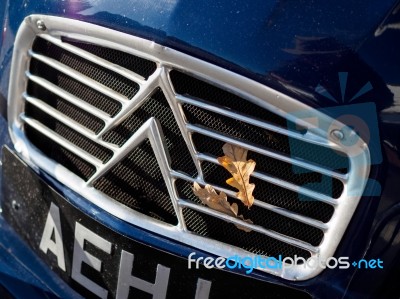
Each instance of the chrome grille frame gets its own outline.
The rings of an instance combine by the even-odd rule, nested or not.
[[[16,150],[31,167],[44,170],[65,185],[106,211],[127,222],[219,256],[226,257],[237,255],[255,256],[245,250],[199,236],[187,230],[182,212],[182,208],[189,208],[247,228],[310,252],[312,257],[318,257],[325,260],[333,255],[348,225],[361,197],[349,194],[362,194],[370,171],[370,157],[367,144],[361,139],[351,147],[344,147],[320,127],[328,127],[332,130],[345,128],[343,124],[296,100],[259,83],[229,71],[150,41],[81,21],[42,15],[31,15],[25,19],[17,34],[10,78],[8,112],[10,133]],[[177,178],[205,185],[200,161],[217,162],[215,158],[196,151],[191,138],[193,132],[234,144],[258,153],[333,177],[344,183],[343,195],[336,199],[256,171],[252,176],[334,206],[335,211],[329,222],[325,223],[261,201],[256,199],[254,204],[262,208],[320,229],[324,232],[324,238],[318,247],[259,226],[250,224],[179,197],[175,185]],[[109,170],[147,137],[150,141],[159,165],[178,219],[178,226],[170,225],[130,209],[95,189],[92,183]],[[349,157],[350,171],[344,174],[272,151],[259,148],[195,125],[187,123],[181,105],[185,103],[193,105],[275,132],[342,152]],[[156,118],[151,118],[121,147],[102,141],[101,136],[120,123],[145,100],[158,85],[162,89],[172,110],[199,175],[195,178],[171,169],[162,131]],[[237,114],[228,110],[204,104],[199,101],[176,94],[169,78],[169,71],[174,69],[184,72],[226,90],[306,128],[308,133],[302,134]],[[30,48],[37,35],[71,52],[134,81],[140,85],[138,93],[130,100],[54,60],[33,52]],[[56,86],[29,73],[29,61],[33,57],[60,71],[70,75],[83,83],[121,103],[123,108],[113,119],[104,112],[65,92]],[[86,182],[67,169],[46,157],[33,146],[26,137],[23,128],[26,123],[96,167],[96,173]],[[105,164],[52,131],[37,121],[24,115],[24,102],[29,102],[79,133],[113,152],[113,157]],[[81,125],[65,117],[56,110],[40,100],[26,95],[28,78],[104,121],[106,126],[97,135]],[[74,46],[61,42],[61,37],[67,37],[123,51],[156,62],[157,70],[147,79]],[[291,280],[305,280],[316,276],[322,269],[312,269],[297,265],[287,269],[258,269]],[[326,124],[318,127],[294,116],[295,112],[308,109]],[[235,197],[235,192],[215,186],[217,190],[225,192],[228,196]],[[46,31],[42,31],[35,26],[40,19],[46,26]]]

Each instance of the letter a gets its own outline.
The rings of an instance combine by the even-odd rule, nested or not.
[[[40,244],[40,248],[43,252],[47,254],[48,250],[49,250],[56,255],[59,267],[64,271],[66,271],[65,263],[63,242],[62,238],[62,234],[59,208],[53,203],[51,203],[43,233],[42,238]],[[53,242],[52,237],[54,231],[54,240]]]

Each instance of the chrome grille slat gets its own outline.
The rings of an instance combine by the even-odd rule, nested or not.
[[[291,183],[274,177],[270,175],[264,174],[257,171],[254,171],[252,174],[253,177],[258,178],[262,180],[295,192],[297,192],[313,199],[327,203],[332,205],[336,205],[338,204],[337,200],[331,197],[325,195],[321,193],[310,190],[306,188],[301,187]],[[198,158],[201,160],[207,161],[215,164],[219,164],[216,158],[210,156],[206,154],[197,154]]]
[[[335,172],[317,165],[313,165],[312,163],[308,163],[299,160],[295,158],[288,157],[282,154],[269,150],[264,149],[245,143],[211,130],[203,128],[197,125],[187,124],[186,126],[188,130],[192,132],[201,134],[225,142],[230,143],[266,156],[289,163],[293,164],[297,166],[329,176],[343,181],[347,181],[347,175]]]
[[[46,89],[59,96],[65,100],[92,114],[105,122],[108,122],[111,116],[101,110],[100,110],[84,101],[69,93],[58,87],[52,83],[38,76],[34,75],[27,70],[26,75],[28,79],[36,83]]]
[[[257,225],[251,225],[244,221],[240,220],[236,218],[220,212],[205,207],[197,204],[192,203],[183,199],[179,199],[178,204],[182,207],[191,208],[191,209],[213,216],[215,216],[226,221],[234,224],[239,225],[252,230],[281,241],[297,247],[303,249],[310,251],[314,253],[318,253],[319,249],[315,247],[308,243],[298,240],[294,238],[290,238],[286,236],[264,228]]]
[[[157,76],[160,72],[160,69],[157,69],[154,74],[149,77],[145,86],[141,87],[137,93],[129,102],[125,102],[122,107],[121,111],[113,118],[107,123],[103,130],[99,133],[98,138],[100,138],[106,133],[124,120],[140,106],[146,98],[148,96],[152,93],[157,86]]]
[[[111,63],[105,60],[86,51],[67,43],[62,42],[61,40],[53,37],[47,34],[41,34],[40,37],[56,45],[61,48],[66,50],[79,56],[108,69],[125,77],[141,85],[145,84],[145,78],[127,69],[117,65]]]
[[[273,212],[298,221],[311,226],[315,227],[324,231],[328,229],[329,223],[327,224],[309,217],[303,216],[299,214],[290,211],[286,209],[275,206],[261,201],[257,199],[254,200],[254,205]],[[178,172],[171,171],[171,175],[176,179],[181,179],[192,183],[196,182],[199,184],[205,185],[207,183],[202,180],[192,178]],[[214,186],[214,189],[219,192],[223,192],[230,197],[237,199],[236,193],[228,189],[223,188],[219,186]]]
[[[21,115],[21,119],[27,124],[35,129],[47,137],[51,139],[79,157],[87,161],[98,169],[99,169],[103,162],[95,157],[84,151],[79,148],[66,139],[60,136],[38,121],[29,117]]]
[[[105,166],[97,171],[90,179],[87,183],[88,186],[92,185],[92,183],[98,179],[107,172],[114,166],[118,163],[127,155],[128,155],[130,151],[141,143],[147,135],[148,133],[147,131],[155,120],[151,117],[142,128],[135,132],[135,134],[121,147],[116,150],[116,154],[111,158]],[[162,146],[161,141],[159,144],[161,148]]]
[[[97,138],[95,133],[86,128],[80,124],[69,118],[68,118],[54,108],[48,105],[41,100],[33,97],[29,96],[25,92],[24,96],[25,100],[40,109],[67,126],[81,134],[87,138],[92,140]],[[101,140],[96,141],[100,145],[113,151],[115,151],[117,147]]]
[[[159,82],[160,86],[164,91],[167,96],[167,99],[170,99],[169,103],[173,109],[174,114],[187,146],[197,171],[198,177],[199,179],[203,180],[203,174],[200,162],[196,157],[196,151],[195,147],[191,138],[191,133],[186,130],[185,116],[182,111],[181,106],[177,101],[171,100],[177,98],[175,93],[171,82],[168,75],[171,69],[167,67],[163,66],[163,72],[161,72]]]
[[[24,93],[23,98],[24,96],[25,100],[38,108],[49,115],[56,119],[60,121],[71,128],[72,128],[86,137],[91,139],[95,138],[96,134],[92,131],[86,128],[72,119],[68,118],[56,109],[48,105],[40,99],[30,96],[26,93]]]
[[[329,222],[326,224],[322,222],[309,217],[303,216],[299,214],[290,211],[286,209],[275,206],[256,199],[255,200],[253,205],[258,206],[264,209],[269,210],[276,213],[291,219],[293,219],[300,222],[319,229],[323,231],[326,231],[329,227]]]
[[[309,108],[323,123],[339,129],[344,126],[329,117],[287,96],[251,80],[152,42],[94,25],[56,17],[34,15],[27,18],[21,27],[15,48],[19,50],[14,53],[9,98],[14,100],[9,107],[11,134],[17,149],[30,165],[37,166],[53,175],[57,167],[57,179],[95,204],[128,222],[187,244],[196,246],[213,254],[227,257],[238,253],[253,256],[255,252],[245,247],[223,243],[212,237],[203,237],[185,222],[184,211],[195,211],[229,225],[237,224],[250,229],[256,234],[307,253],[312,257],[320,256],[324,258],[332,256],[357,206],[360,196],[347,200],[354,191],[363,191],[369,172],[369,152],[365,143],[361,140],[350,148],[342,146],[338,141],[331,138],[328,132],[315,128],[313,124],[295,117],[292,112]],[[218,164],[214,154],[208,154],[197,150],[193,138],[194,134],[201,136],[207,136],[214,140],[231,143],[263,156],[297,166],[340,181],[344,187],[338,199],[304,188],[283,178],[256,169],[252,178],[269,184],[270,188],[275,187],[314,199],[317,207],[332,209],[332,214],[315,218],[299,214],[298,206],[280,207],[267,201],[269,194],[261,195],[254,201],[254,210],[270,215],[272,219],[284,219],[306,229],[305,233],[296,234],[286,227],[270,225],[278,230],[270,229],[262,223],[251,224],[211,209],[186,196],[181,195],[176,183],[183,181],[187,189],[194,182],[205,185],[206,170],[202,168],[203,163]],[[115,198],[97,190],[95,183],[111,171],[145,141],[149,141],[166,186],[178,223],[175,227],[139,211],[126,208]],[[192,124],[186,117],[185,105],[191,105],[243,123],[290,138],[343,153],[349,160],[348,173],[342,173],[304,159],[290,157],[285,153],[265,146],[261,148],[231,136],[200,125]],[[152,115],[120,146],[102,139],[104,135],[112,130],[141,108],[142,104],[159,87],[166,98],[198,173],[189,175],[183,172],[174,170],[169,151],[171,134]],[[243,112],[224,108],[224,104],[213,104],[202,98],[179,94],[170,77],[172,71],[183,72],[187,77],[206,82],[224,91],[269,111],[268,117],[252,117]],[[107,111],[113,111],[113,117],[84,100],[64,90],[43,74],[32,74],[25,67],[29,64],[20,63],[24,59],[30,59],[43,67],[47,66],[79,82],[81,87],[87,86],[121,105],[113,108],[101,106]],[[35,130],[93,166],[96,170],[84,179],[49,159],[35,148],[24,132],[24,125]],[[57,109],[58,102],[49,105],[41,98],[24,93],[29,80],[70,103],[104,122],[104,126],[95,134],[66,115]],[[102,161],[95,157],[77,141],[73,143],[48,127],[45,122],[24,114],[24,102],[38,109],[58,122],[58,126],[64,125],[90,141],[112,152]],[[71,61],[63,63],[47,56],[46,47],[34,48],[32,41],[38,37],[61,49],[66,56],[69,52],[77,56],[74,61],[81,65],[81,59],[90,62],[97,70],[94,76],[86,71],[77,71]],[[296,266],[284,272],[259,269],[288,279],[301,280],[316,276],[321,270],[311,270]],[[103,46],[141,58],[123,64],[134,70],[135,72],[106,60],[108,54],[98,48]],[[110,80],[103,84],[99,78],[105,69],[111,71],[123,82],[118,92],[110,88]],[[269,121],[272,114],[299,124],[304,134]],[[141,59],[154,63],[144,72],[131,64]],[[214,183],[215,189],[226,193],[230,200],[237,200],[236,193]],[[36,23],[39,19],[45,22],[48,30],[44,33],[36,28]],[[321,243],[306,234],[316,231],[322,234]],[[78,42],[96,45],[96,49],[80,46]],[[361,152],[361,158],[354,160],[351,155]],[[128,90],[124,89],[131,82],[138,85]],[[289,250],[277,244],[287,252],[298,252]],[[147,79],[137,74],[138,69]],[[133,95],[129,98],[121,93]],[[92,33],[88,37],[85,30]]]
[[[122,104],[129,100],[129,99],[125,97],[120,94],[90,78],[89,78],[82,74],[67,66],[66,66],[59,62],[53,59],[36,53],[31,50],[29,52],[30,56],[42,62],[67,75],[77,79],[86,85],[122,103]]]
[[[191,105],[229,117],[250,124],[257,126],[266,130],[284,135],[293,138],[300,140],[304,140],[305,137],[304,134],[288,130],[284,128],[262,121],[234,112],[228,110],[209,103],[177,94],[175,99],[179,102]],[[339,147],[333,143],[327,143],[326,140],[315,135],[307,136],[307,138],[310,138],[310,143],[322,146],[341,151],[340,147]]]

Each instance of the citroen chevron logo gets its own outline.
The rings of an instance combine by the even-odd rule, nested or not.
[[[328,99],[338,104],[348,102],[346,103],[350,103],[364,94],[368,92],[373,88],[371,83],[369,81],[363,86],[359,89],[359,91],[348,100],[347,101],[345,100],[349,97],[346,97],[346,90],[348,79],[348,72],[338,72],[341,95],[340,99],[333,97],[331,93],[329,93],[327,89],[321,85],[319,83],[318,85],[315,89],[316,92]]]
[[[164,144],[165,139],[159,121],[153,117],[151,117],[145,122],[123,146],[119,155],[114,155],[107,163],[105,167],[99,169],[94,176],[93,175],[87,183],[89,185],[106,173],[110,169],[120,162],[122,158],[126,156],[131,150],[139,145],[143,141],[147,139],[149,140],[155,156],[158,163],[169,194],[177,216],[181,222],[178,204],[177,205],[178,200],[171,177],[174,175],[174,171],[170,168],[170,161],[167,148]]]

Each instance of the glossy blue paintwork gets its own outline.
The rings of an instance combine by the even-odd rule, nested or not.
[[[372,177],[380,182],[383,188],[381,197],[363,198],[337,251],[336,256],[350,256],[353,260],[372,255],[384,242],[379,233],[379,224],[383,224],[396,214],[400,191],[400,143],[399,112],[396,101],[400,98],[400,31],[391,29],[388,25],[400,23],[394,0],[376,1],[245,1],[223,0],[214,1],[174,0],[153,1],[141,0],[118,1],[94,0],[82,1],[78,0],[52,1],[9,0],[0,4],[0,19],[4,19],[0,56],[0,98],[6,99],[10,64],[13,44],[18,27],[25,16],[36,13],[68,17],[90,22],[146,38],[200,58],[254,79],[316,107],[327,107],[337,105],[348,105],[346,101],[335,103],[318,93],[315,88],[320,84],[330,91],[334,97],[341,97],[337,72],[349,72],[349,93],[353,94],[366,82],[371,82],[373,89],[357,99],[357,103],[375,101],[378,111],[383,158],[383,163],[373,167]],[[385,271],[372,273],[357,272],[353,269],[325,271],[314,279],[302,282],[289,282],[267,274],[253,273],[254,277],[307,290],[316,297],[326,298],[357,297],[362,298],[380,296],[377,280],[383,283],[392,275],[390,264],[398,262],[398,255],[392,253],[399,248],[390,245],[385,254],[388,267]],[[20,244],[14,256],[19,262],[16,273],[12,273],[13,264],[9,263],[4,268],[0,266],[0,283],[13,287],[25,283],[46,293],[51,289],[60,295],[71,294],[69,289],[34,259],[19,259],[31,251]],[[191,249],[132,227],[104,212],[98,220],[127,234],[134,232],[142,241],[179,255],[186,255]],[[83,210],[91,213],[98,208],[90,205],[43,173],[42,175],[50,184]],[[0,237],[0,258],[7,256],[9,243],[8,237]],[[0,224],[11,238],[16,238],[11,229],[1,219]],[[20,282],[18,268],[37,274],[26,274],[27,279]],[[0,143],[9,143],[8,133],[2,133]],[[46,276],[46,284],[34,278]],[[394,217],[394,226],[400,221]],[[371,238],[375,242],[369,245]]]
[[[5,26],[7,30],[6,37],[13,39],[19,25],[25,16],[34,13],[49,14],[79,19],[102,25],[122,31],[139,35],[217,63],[224,66],[249,75],[261,81],[270,81],[275,84],[291,82],[293,75],[297,75],[295,84],[300,86],[306,91],[313,92],[313,85],[307,90],[308,82],[301,83],[309,77],[319,77],[322,62],[315,61],[313,72],[296,66],[292,63],[305,55],[316,54],[332,54],[336,57],[358,48],[382,20],[393,5],[393,0],[377,1],[354,1],[350,4],[345,0],[337,1],[331,4],[321,1],[312,2],[306,1],[233,1],[226,0],[212,1],[176,1],[166,0],[157,2],[144,0],[114,1],[93,1],[66,0],[64,1],[13,1],[9,8]],[[8,51],[6,42],[4,51]],[[275,73],[279,75],[270,77]]]

